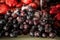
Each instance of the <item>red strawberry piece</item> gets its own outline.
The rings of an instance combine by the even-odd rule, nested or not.
[[[57,9],[55,8],[54,10],[54,8],[50,10],[50,14],[56,14]]]
[[[34,1],[39,7],[40,3],[40,0],[34,0]]]
[[[37,4],[35,3],[31,3],[28,5],[35,9],[37,8]]]
[[[9,7],[8,6],[4,4],[0,4],[0,14],[6,14],[7,10],[8,12]]]
[[[59,13],[55,16],[56,20],[60,20],[60,13]]]
[[[25,4],[29,4],[33,1],[31,0],[21,0],[21,2],[23,2]]]
[[[16,7],[21,8],[23,5],[23,3],[18,3],[16,6]]]
[[[57,3],[56,8],[60,8],[60,4],[58,4]]]
[[[16,6],[17,2],[17,0],[6,0],[6,4],[10,7],[12,7]]]
[[[4,3],[6,1],[4,0],[0,0],[0,3]]]

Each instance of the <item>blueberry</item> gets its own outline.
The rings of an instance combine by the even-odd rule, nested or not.
[[[49,37],[52,38],[53,38],[57,35],[54,33],[49,33]]]
[[[29,35],[33,37],[34,35],[34,33],[33,32],[28,33],[31,34]]]
[[[46,33],[42,33],[42,37],[45,38],[47,37]]]
[[[39,37],[40,35],[38,31],[35,31],[34,34],[35,37]]]

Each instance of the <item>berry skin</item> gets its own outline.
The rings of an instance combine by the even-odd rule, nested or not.
[[[10,7],[12,7],[16,6],[17,2],[17,0],[6,0],[6,4]]]
[[[60,20],[60,13],[59,13],[55,16],[56,20]]]
[[[57,3],[56,8],[60,8],[60,4],[58,4]]]
[[[39,35],[40,37],[39,32],[34,32],[34,36],[37,37],[39,37]]]
[[[47,37],[46,33],[42,33],[42,37],[45,38]]]
[[[52,38],[54,38],[56,36],[55,33],[49,33],[49,37]]]
[[[8,6],[4,4],[0,4],[0,14],[6,14],[6,13],[9,9],[9,7]]]
[[[33,32],[32,32],[30,32],[30,36],[32,36],[33,38],[34,34]]]
[[[21,0],[21,2],[23,2],[25,4],[29,4],[33,1],[31,0]]]
[[[35,3],[31,3],[28,5],[35,9],[37,9],[37,4]]]
[[[19,3],[16,5],[17,8],[21,8],[23,4],[24,3]]]
[[[0,3],[4,3],[6,1],[4,0],[0,0]]]

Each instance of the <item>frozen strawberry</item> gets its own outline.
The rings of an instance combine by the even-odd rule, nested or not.
[[[16,6],[17,2],[17,0],[6,0],[6,4],[11,7],[12,7]]]
[[[55,6],[51,6],[50,13],[51,14],[56,14],[56,10],[57,10]]]
[[[8,10],[9,9],[7,5],[3,4],[0,4],[0,14],[5,14]]]
[[[60,8],[60,4],[58,4],[57,3],[56,8]]]
[[[25,4],[29,4],[33,1],[31,0],[21,0],[21,2],[23,2]]]
[[[60,13],[59,13],[55,16],[56,20],[60,20]]]
[[[37,4],[35,3],[31,3],[28,5],[35,9],[37,8]]]
[[[40,3],[40,0],[34,0],[34,1],[39,7]]]
[[[56,14],[60,12],[60,4],[55,5],[57,6],[51,6],[50,10],[50,14]]]
[[[6,1],[4,0],[0,0],[0,3],[4,3]]]
[[[16,6],[16,7],[21,8],[23,4],[24,3],[18,3]]]

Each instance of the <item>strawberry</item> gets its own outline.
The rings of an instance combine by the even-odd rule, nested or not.
[[[17,8],[21,8],[23,4],[24,3],[19,3],[16,5]]]
[[[60,13],[59,13],[55,16],[56,20],[60,20]]]
[[[21,0],[21,2],[23,2],[25,4],[29,4],[33,1],[31,0]]]
[[[6,14],[7,10],[8,12],[9,7],[7,5],[3,4],[1,4],[0,7],[0,14]]]
[[[37,4],[35,3],[31,3],[28,5],[35,9],[37,9]]]
[[[4,0],[0,0],[0,3],[4,3],[6,1]]]
[[[16,6],[17,2],[17,0],[6,0],[6,4],[10,7],[12,7]]]

